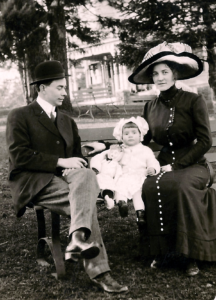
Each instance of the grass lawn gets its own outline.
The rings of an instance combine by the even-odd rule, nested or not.
[[[185,299],[201,300],[205,299],[214,300],[216,296],[216,263],[211,263],[203,262],[199,264],[201,271],[195,278],[187,278],[184,273],[183,262],[180,258],[176,258],[171,261],[165,266],[159,270],[150,269],[151,257],[145,258],[139,256],[139,236],[135,220],[135,215],[131,203],[129,203],[130,209],[129,217],[124,219],[120,219],[117,208],[110,211],[103,210],[103,205],[98,206],[98,217],[112,272],[112,276],[120,282],[129,286],[129,292],[126,294],[121,294],[113,295],[102,292],[96,287],[92,285],[82,266],[82,262],[76,263],[66,262],[67,275],[65,279],[57,281],[51,274],[54,270],[53,264],[49,267],[42,267],[37,265],[36,260],[36,245],[37,233],[36,218],[33,210],[28,209],[22,218],[17,219],[14,214],[12,201],[7,181],[7,159],[4,132],[0,134],[0,163],[1,167],[0,174],[1,181],[0,198],[0,300],[18,300],[22,299],[35,300],[45,300],[50,299],[62,300],[83,299],[87,300],[92,299],[96,300],[111,299],[145,299],[149,300],[164,299]],[[62,217],[62,247],[65,248],[67,244],[67,231],[64,230],[68,221]]]

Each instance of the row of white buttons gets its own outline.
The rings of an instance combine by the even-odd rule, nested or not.
[[[174,121],[174,118],[175,108],[170,108],[171,113],[170,114],[170,118],[168,127],[166,128],[167,132],[167,136],[169,143],[170,146],[173,146],[173,143],[170,141],[168,132],[169,128]],[[162,210],[161,199],[160,200],[161,193],[158,193],[159,199],[158,198],[159,206],[159,214],[161,215],[160,218],[160,226],[161,226],[160,230],[163,231],[164,231],[163,225],[164,226],[162,214]],[[160,189],[159,182],[160,178],[166,173],[164,172],[162,172],[157,178],[156,182],[157,186],[157,189]],[[174,157],[175,152],[174,151],[170,152],[173,154],[173,160],[175,160],[175,155]],[[175,162],[170,163],[173,165],[174,163]]]
[[[175,152],[174,151],[170,152],[173,154],[173,158],[172,156],[173,162],[172,161],[171,165],[174,165],[175,158],[174,154],[175,156]],[[175,108],[174,109],[170,108],[171,111],[173,111],[172,118],[172,122],[174,122],[174,118]],[[170,146],[173,146],[173,143],[170,143]],[[171,115],[170,114],[170,116],[171,116]]]
[[[157,186],[157,189],[160,189],[159,182],[160,178],[164,175],[163,174],[165,174],[165,172],[162,172],[162,173],[161,172],[157,178],[156,182]],[[159,204],[159,214],[162,215],[162,210],[161,210],[162,208],[160,196],[161,196],[161,195],[160,191],[158,194],[159,198],[158,200]],[[160,224],[161,228],[159,229],[162,231],[164,230],[163,225],[164,225],[162,221],[163,221],[163,217],[161,215],[160,219],[161,223]]]
[[[175,108],[170,108],[171,113],[170,116],[171,120],[170,118],[169,123],[172,123],[174,122],[174,118]],[[167,136],[169,143],[169,144],[172,148],[173,144],[171,141],[170,141],[168,132],[169,126],[168,126],[166,130],[167,130]],[[173,165],[174,165],[175,156],[173,155],[175,154],[173,150],[171,153],[173,154],[172,160],[174,161],[170,164]],[[170,125],[172,124],[168,124]]]

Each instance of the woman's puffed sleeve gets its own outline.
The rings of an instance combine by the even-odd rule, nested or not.
[[[192,106],[192,108],[191,106],[194,131],[197,140],[193,147],[187,152],[187,154],[177,161],[175,163],[173,167],[175,169],[184,168],[195,163],[197,163],[210,148],[212,144],[211,129],[210,130],[209,117],[207,107],[205,101],[201,95],[200,95],[193,101]]]
[[[147,168],[151,168],[150,167],[154,168],[156,172],[155,175],[157,175],[160,171],[160,166],[159,162],[155,157],[154,153],[153,152],[150,148],[146,147],[148,148],[148,151],[146,151],[148,155],[147,156]]]

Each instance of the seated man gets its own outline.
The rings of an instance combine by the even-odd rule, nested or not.
[[[85,168],[87,164],[81,153],[81,144],[76,123],[69,116],[58,109],[66,94],[66,75],[59,61],[47,61],[38,65],[35,70],[35,81],[31,83],[37,85],[38,95],[37,100],[27,106],[18,108],[11,111],[8,117],[6,135],[9,152],[9,180],[16,214],[19,218],[24,214],[26,205],[31,202],[35,205],[40,205],[57,213],[71,216],[70,231],[69,230],[70,242],[66,249],[65,258],[71,259],[84,258],[84,267],[92,282],[108,292],[126,292],[128,288],[117,283],[111,276],[106,251],[101,236],[96,213],[96,201],[99,190],[94,172]],[[62,176],[62,171],[67,168],[73,169],[66,176]]]

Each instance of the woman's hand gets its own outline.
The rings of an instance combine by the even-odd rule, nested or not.
[[[172,166],[169,164],[161,167],[161,171],[166,172],[168,172],[172,171]]]
[[[84,147],[88,147],[94,149],[87,154],[93,154],[99,152],[100,152],[106,149],[106,148],[105,144],[97,142],[89,142],[91,143],[87,143],[81,146]]]

